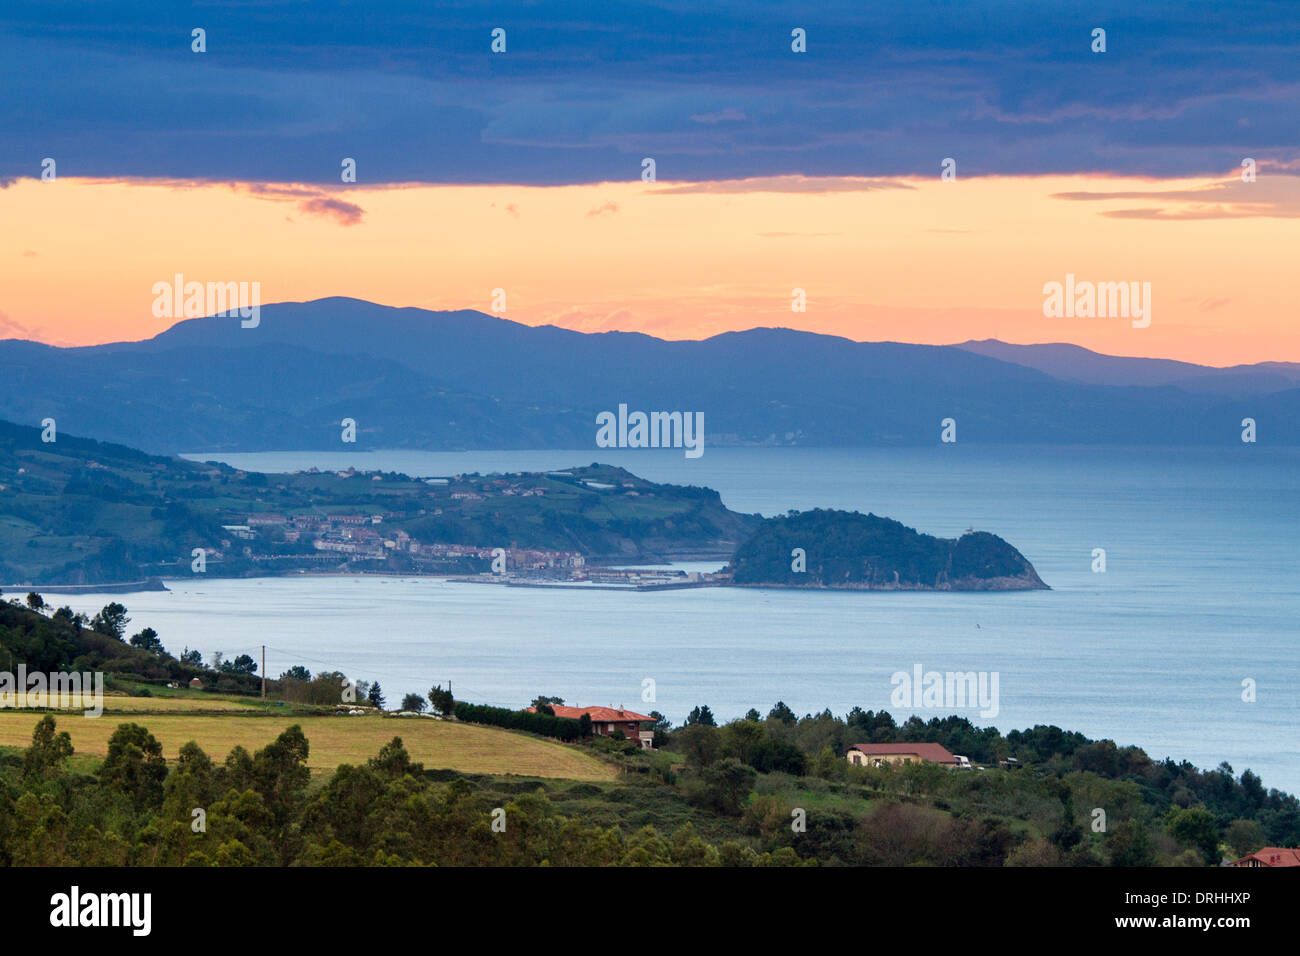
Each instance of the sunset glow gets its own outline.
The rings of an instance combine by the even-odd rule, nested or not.
[[[1212,365],[1295,359],[1293,279],[1300,179],[1261,171],[1259,179],[1144,179],[1086,176],[914,179],[777,178],[695,183],[607,182],[575,186],[405,185],[364,188],[131,180],[19,179],[0,192],[0,335],[74,346],[146,338],[174,323],[151,315],[152,285],[179,273],[199,281],[260,281],[263,304],[343,295],[396,306],[491,311],[493,289],[505,289],[509,320],[589,331],[639,331],[667,338],[694,338],[758,326],[785,326],[870,340],[942,344],[987,337],[1020,343],[1067,341],[1112,354],[1165,357]],[[1045,319],[1043,285],[1069,274],[1098,281],[1150,281],[1154,321],[1144,330],[1115,319]],[[807,312],[790,310],[795,288],[806,290]]]

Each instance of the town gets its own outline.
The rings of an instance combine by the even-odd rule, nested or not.
[[[619,483],[597,481],[569,472],[548,472],[540,483],[536,474],[520,473],[504,476],[460,475],[417,479],[428,488],[418,503],[405,494],[400,500],[406,510],[327,510],[323,505],[300,511],[242,511],[224,515],[219,549],[203,549],[203,572],[242,573],[251,565],[261,573],[277,572],[432,574],[491,584],[651,590],[715,585],[729,582],[729,574],[679,570],[621,562],[618,567],[592,562],[579,550],[518,546],[514,541],[469,543],[434,539],[450,536],[459,516],[512,499],[542,498],[556,491],[554,482],[627,498],[654,497],[641,481],[624,480]],[[382,482],[385,476],[349,469],[326,473],[314,468],[287,476],[296,479],[314,475]],[[417,535],[408,526],[432,529]]]

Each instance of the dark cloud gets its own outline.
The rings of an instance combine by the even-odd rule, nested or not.
[[[356,204],[341,200],[321,197],[317,197],[300,202],[298,209],[305,214],[334,218],[340,225],[349,226],[357,224],[362,220],[364,210]]]
[[[5,0],[0,18],[0,181],[39,174],[40,159],[54,156],[61,175],[338,184],[341,159],[356,158],[359,185],[404,182],[496,182],[552,184],[640,179],[641,158],[655,157],[660,179],[675,182],[804,176],[837,177],[937,176],[941,158],[956,157],[962,176],[1096,171],[1157,176],[1222,172],[1249,156],[1295,171],[1300,160],[1300,22],[1292,0],[1241,0],[1229,12],[1209,0],[1135,4],[1128,0],[899,4],[831,0],[808,8],[741,0],[579,4],[558,17],[550,5],[474,0],[450,4],[395,0],[377,6],[336,0],[191,5],[162,0],[117,4]],[[507,29],[507,54],[488,51],[493,26]],[[790,52],[792,27],[807,29],[808,53]],[[1107,29],[1107,53],[1090,53],[1091,29]],[[207,30],[207,53],[190,52],[190,29]]]

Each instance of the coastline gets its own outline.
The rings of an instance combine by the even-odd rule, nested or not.
[[[151,577],[140,581],[99,584],[73,585],[56,585],[22,584],[0,585],[0,593],[36,592],[44,594],[65,594],[69,595],[102,593],[123,594],[164,591],[171,590],[165,585],[163,577]]]
[[[142,581],[84,585],[8,585],[0,587],[0,593],[85,594],[124,594],[169,591],[168,583],[193,583],[202,580],[257,580],[295,578],[417,578],[441,581],[548,590],[647,592],[709,588],[729,588],[767,590],[845,592],[930,592],[979,593],[1053,590],[1044,582],[1030,583],[1018,578],[989,579],[987,586],[937,587],[902,585],[859,585],[829,586],[821,584],[794,584],[778,582],[690,581],[630,585],[584,584],[561,581],[550,583],[535,580],[503,579],[481,574],[468,575],[362,570],[336,571],[298,571],[253,575],[218,575],[175,577],[155,577]]]

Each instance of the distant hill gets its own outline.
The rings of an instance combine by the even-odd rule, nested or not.
[[[998,536],[985,532],[969,532],[955,540],[926,535],[888,518],[845,511],[819,509],[766,519],[755,533],[741,545],[730,565],[736,585],[879,590],[1023,590],[1047,588],[1025,556]]]
[[[702,412],[706,447],[742,444],[825,446],[922,445],[938,442],[942,419],[956,418],[960,443],[1225,444],[1238,443],[1242,417],[1257,419],[1261,442],[1300,442],[1300,382],[1285,363],[1223,371],[1154,360],[1112,358],[1069,346],[1007,346],[999,342],[938,346],[862,342],[786,329],[760,328],[694,341],[668,341],[633,333],[586,334],[552,327],[531,327],[480,312],[397,309],[349,298],[263,306],[259,327],[243,329],[238,318],[187,319],[147,341],[65,349],[14,340],[0,341],[0,417],[32,425],[52,416],[64,431],[95,435],[159,453],[316,449],[418,448],[422,449],[595,448],[596,414],[626,404],[632,410]],[[357,421],[356,444],[342,445],[340,421]]]
[[[1068,343],[1017,345],[992,340],[962,342],[958,347],[967,351],[1032,368],[1062,380],[1098,385],[1152,387],[1172,385],[1190,391],[1237,397],[1263,395],[1300,388],[1300,363],[1273,362],[1217,368],[1170,360],[1103,355]]]

